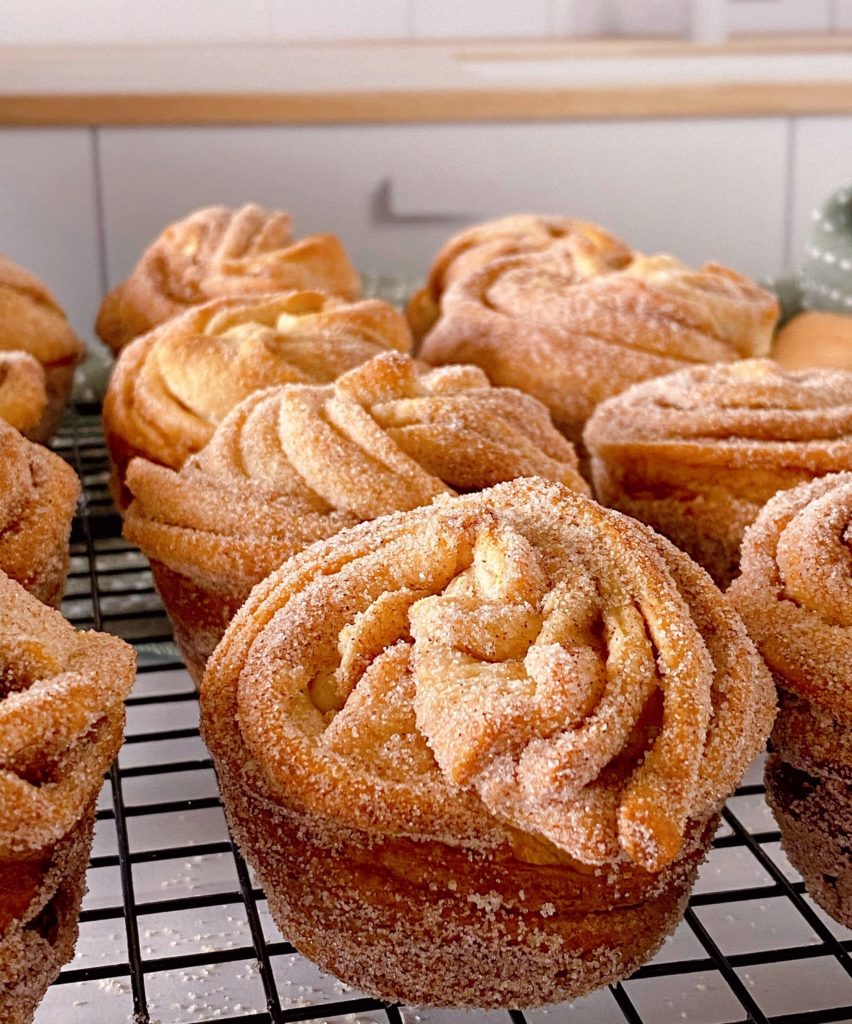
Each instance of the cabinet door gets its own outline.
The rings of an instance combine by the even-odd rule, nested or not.
[[[827,116],[796,119],[793,128],[793,188],[790,262],[794,266],[801,263],[810,228],[812,213],[842,184],[852,184],[852,116]]]
[[[87,129],[1,129],[0,134],[0,250],[41,277],[65,309],[75,328],[84,337],[91,336],[94,317],[100,300],[99,262],[95,194],[94,164],[91,135]]]
[[[598,221],[645,251],[670,251],[693,263],[714,258],[754,274],[776,274],[783,264],[786,125],[781,119],[570,123],[125,129],[103,130],[101,144],[108,273],[112,283],[124,276],[143,247],[167,223],[197,206],[214,203],[235,204],[249,199],[291,210],[299,233],[323,230],[338,232],[364,270],[408,277],[422,273],[439,244],[466,223],[517,211],[559,212]]]

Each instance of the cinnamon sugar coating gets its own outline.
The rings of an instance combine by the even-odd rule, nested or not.
[[[124,722],[124,702],[134,679],[133,649],[115,637],[93,632],[77,633],[56,611],[47,607],[4,574],[0,572],[0,1016],[5,1021],[26,1024],[49,983],[72,955],[94,820],[94,805],[106,771],[120,746]]]
[[[748,279],[713,262],[694,271],[670,256],[627,253],[624,244],[592,226],[580,225],[544,247],[478,264],[475,247],[471,254],[473,269],[466,273],[462,263],[440,298],[440,316],[423,341],[421,355],[431,363],[468,362],[482,366],[494,384],[519,387],[546,403],[558,427],[578,441],[584,424],[597,404],[634,383],[698,363],[724,362],[767,353],[778,310],[775,298]]]
[[[104,402],[104,426],[118,488],[122,483],[127,463],[135,454],[176,469],[209,441],[215,429],[235,405],[258,389],[289,382],[308,383],[327,382],[384,350],[410,351],[411,338],[403,315],[385,303],[373,299],[351,304],[313,292],[303,291],[216,300],[187,311],[133,342],[119,356]]]
[[[39,418],[24,428],[33,441],[46,442],[53,435],[71,390],[74,368],[85,352],[84,346],[71,327],[64,313],[52,295],[37,277],[0,253],[0,353],[24,352],[40,363],[44,372],[43,389],[47,392],[44,398],[37,396],[38,387],[31,370],[27,371],[28,390],[34,397],[33,409],[38,403],[42,406]],[[16,373],[23,372],[19,362]],[[34,413],[24,418],[31,419]]]
[[[852,615],[852,472],[829,475],[775,495],[744,535],[741,573],[729,592],[774,675],[781,692],[780,711],[770,739],[775,753],[766,766],[767,797],[781,829],[782,844],[793,865],[802,873],[812,896],[827,912],[846,925],[852,922]]]
[[[295,556],[254,590],[211,659],[202,686],[202,726],[251,857],[263,872],[263,852],[286,829],[302,830],[310,848],[341,846],[340,859],[398,857],[397,872],[416,879],[447,851],[466,896],[446,905],[470,950],[481,939],[491,951],[496,945],[488,924],[499,907],[503,938],[512,927],[521,948],[511,997],[498,963],[490,1005],[522,1005],[578,993],[601,981],[594,965],[585,972],[570,964],[573,929],[613,950],[605,912],[670,895],[665,927],[672,928],[705,842],[699,839],[769,732],[775,705],[771,680],[732,607],[685,555],[644,527],[556,483],[526,478],[352,528]],[[460,978],[470,976],[470,963],[459,963],[450,977],[433,976],[431,993],[424,993],[408,968],[437,937],[427,923],[400,919],[401,908],[381,904],[397,932],[411,926],[404,948],[389,966],[346,960],[345,980],[398,996],[412,991],[427,1002],[460,1003]],[[573,888],[572,911],[547,936],[506,908],[504,877],[494,902],[476,888],[501,863],[554,866],[541,874],[542,886]],[[277,890],[270,899],[321,963],[338,963],[316,933],[321,922]],[[253,839],[242,818],[244,799],[269,807],[268,822]],[[536,943],[550,946],[549,970],[563,957],[561,980],[542,989]],[[536,889],[539,920],[557,912]],[[629,948],[637,937],[631,932],[614,945]],[[269,884],[287,886],[276,869]],[[655,949],[661,934],[644,937]],[[641,928],[640,912],[627,929]]]
[[[0,419],[4,420],[17,430],[25,432],[37,427],[41,421],[47,405],[45,374],[43,367],[31,354],[21,351],[0,351]]]
[[[743,540],[741,576],[733,583],[729,593],[782,688],[800,696],[852,730],[852,472],[830,475],[779,494],[768,502]]]
[[[133,339],[189,308],[224,296],[249,296],[278,291],[315,290],[350,300],[360,297],[360,280],[339,240],[331,234],[318,234],[295,240],[290,216],[282,210],[268,211],[251,202],[235,209],[219,206],[200,209],[167,227],[143,254],[128,278],[104,298],[95,327],[102,340],[116,353]]]
[[[46,604],[58,605],[64,592],[69,562],[69,536],[80,488],[79,481],[70,466],[57,455],[21,436],[15,429],[0,421],[0,478],[4,482],[0,498],[0,569]]]
[[[632,252],[626,244],[597,225],[563,216],[546,216],[527,214],[515,214],[469,227],[449,240],[438,253],[429,271],[426,286],[412,296],[406,311],[415,338],[420,339],[433,327],[441,313],[441,298],[449,285],[499,258],[544,251],[569,239],[583,247],[601,254],[612,269],[627,265],[632,257]]]
[[[176,472],[143,460],[133,460],[128,471],[128,487],[134,499],[127,512],[124,534],[148,555],[181,644],[196,675],[250,589],[295,552],[360,521],[429,503],[438,495],[484,488],[515,477],[539,475],[588,493],[571,444],[553,427],[546,409],[534,399],[516,390],[493,388],[479,368],[461,366],[423,372],[410,357],[394,352],[377,356],[327,385],[292,384],[255,393],[237,406],[218,428],[207,446]]]
[[[599,500],[643,521],[670,538],[710,572],[721,586],[729,583],[737,571],[743,532],[774,493],[829,473],[852,468],[852,372],[821,370],[786,372],[769,360],[749,360],[729,365],[699,367],[637,385],[600,406],[585,429],[584,440],[591,455],[594,486]]]

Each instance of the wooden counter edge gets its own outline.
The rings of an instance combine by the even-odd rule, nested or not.
[[[846,81],[789,83],[734,83],[568,89],[564,88],[503,88],[499,89],[296,93],[187,93],[0,95],[0,126],[101,126],[253,124],[425,123],[701,117],[737,117],[852,113],[852,80]]]

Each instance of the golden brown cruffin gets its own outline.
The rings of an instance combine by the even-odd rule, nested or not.
[[[0,254],[0,352],[9,353],[19,351],[28,354],[40,363],[44,373],[42,388],[38,388],[31,369],[24,371],[20,362],[15,372],[27,374],[27,394],[32,396],[32,411],[41,405],[39,418],[24,428],[30,439],[45,443],[55,432],[72,387],[75,366],[84,355],[84,345],[75,334],[62,310],[52,295],[37,277]],[[45,391],[46,395],[40,397],[39,391]],[[34,412],[24,419],[33,418]]]
[[[295,241],[290,215],[281,210],[268,211],[251,202],[235,209],[219,206],[200,209],[167,227],[143,254],[128,278],[103,299],[95,329],[104,342],[116,353],[136,337],[192,307],[226,296],[252,296],[278,291],[320,291],[352,301],[362,293],[360,279],[337,236],[320,233]]]
[[[676,924],[713,831],[719,806],[763,744],[775,713],[772,681],[732,607],[688,557],[643,526],[555,483],[532,477],[355,526],[298,554],[254,589],[208,664],[201,691],[203,733],[217,766],[231,826],[265,888],[275,921],[300,950],[351,985],[382,997],[422,1004],[523,1007],[570,998],[626,975],[650,956]]]
[[[852,927],[852,786],[829,775],[810,774],[789,763],[780,754],[773,754],[768,758],[765,772],[766,798],[780,827],[783,849],[791,863],[801,874],[812,898],[836,920],[847,927]]]
[[[852,468],[852,372],[820,370],[786,372],[769,360],[749,360],[727,365],[698,367],[637,385],[598,407],[583,436],[590,455],[594,489],[599,500],[639,519],[665,535],[707,569],[720,585],[726,586],[737,572],[743,532],[774,493],[826,474]]]
[[[449,240],[438,253],[430,269],[426,285],[412,296],[406,311],[415,338],[420,339],[430,330],[440,316],[441,298],[449,285],[499,258],[543,251],[570,240],[569,245],[600,256],[608,267],[617,269],[629,263],[634,254],[626,244],[597,225],[563,216],[546,216],[530,214],[515,214],[469,227]]]
[[[776,298],[733,270],[709,262],[696,272],[670,256],[636,254],[625,264],[623,243],[608,244],[604,232],[596,237],[578,231],[543,250],[494,260],[454,279],[440,298],[440,317],[424,339],[420,355],[433,364],[461,362],[482,366],[494,384],[519,387],[546,403],[557,425],[576,441],[596,405],[634,383],[699,363],[724,362],[767,353],[778,310]]]
[[[0,351],[0,419],[4,420],[17,430],[27,432],[37,427],[41,421],[47,405],[47,395],[44,369],[38,361],[28,353],[21,351]]]
[[[96,800],[104,774],[119,749],[124,725],[124,701],[134,681],[133,649],[115,637],[93,632],[77,633],[56,611],[49,609],[0,572],[0,1019],[11,1024],[28,1024],[39,1000],[62,966],[73,955],[80,902],[85,888],[84,874],[90,848]]]
[[[46,604],[58,605],[64,592],[69,565],[69,537],[80,489],[79,479],[69,465],[59,456],[28,440],[7,424],[0,420],[0,478],[4,482],[0,494],[0,569]]]
[[[395,352],[379,355],[327,385],[289,385],[257,392],[236,407],[217,429],[208,445],[177,472],[144,460],[133,460],[126,479],[134,499],[126,514],[125,535],[146,553],[186,662],[197,680],[231,618],[256,584],[297,551],[358,522],[428,503],[440,494],[477,490],[520,476],[541,475],[587,494],[572,445],[553,427],[546,409],[533,398],[513,389],[493,388],[479,368],[456,366],[421,373],[412,358]]]
[[[767,796],[781,828],[782,844],[792,863],[801,872],[814,899],[839,921],[852,926],[852,652],[852,472],[833,474],[780,493],[770,500],[745,535],[742,548],[742,572],[729,592],[774,675],[781,692],[780,711],[770,740],[776,753],[766,767]]]
[[[135,341],[120,354],[103,403],[104,428],[113,466],[113,485],[121,505],[128,499],[122,490],[127,463],[136,455],[176,469],[208,442],[217,426],[240,401],[258,389],[286,383],[325,383],[385,350],[410,351],[412,339],[403,315],[386,303],[372,299],[350,304],[315,292],[285,292],[248,298],[221,298],[176,317]]]

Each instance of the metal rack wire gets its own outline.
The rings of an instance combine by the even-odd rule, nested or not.
[[[97,405],[76,405],[54,447],[76,468],[85,492],[72,537],[72,571],[63,612],[77,626],[108,630],[133,642],[139,654],[139,681],[128,703],[128,737],[102,797],[77,957],[53,986],[37,1016],[37,1024],[110,1024],[131,1019],[137,1024],[273,1024],[340,1017],[393,1024],[417,1020],[445,1024],[463,1019],[461,1014],[384,1005],[321,974],[277,933],[247,866],[229,840],[210,762],[197,733],[197,692],[181,664],[143,556],[123,541],[107,487],[108,467]],[[695,1024],[821,1024],[852,1020],[852,934],[827,918],[811,901],[780,849],[779,835],[765,805],[758,766],[728,803],[720,830],[681,927],[655,960],[627,981],[569,1005],[526,1012],[465,1014],[469,1024],[523,1024],[691,1021]]]

